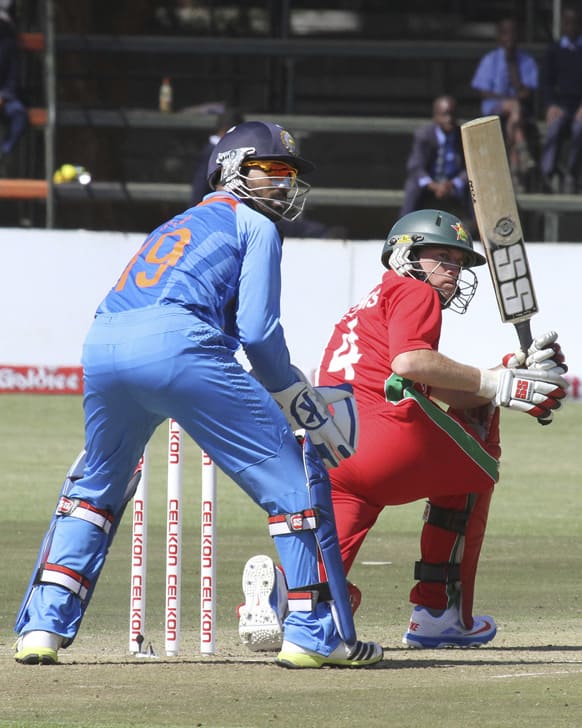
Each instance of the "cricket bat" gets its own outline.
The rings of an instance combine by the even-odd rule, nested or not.
[[[528,260],[499,116],[485,116],[462,124],[461,133],[469,186],[480,236],[485,252],[502,321],[511,323],[515,326],[522,351],[527,352],[532,340],[530,319],[538,310],[531,272]]]

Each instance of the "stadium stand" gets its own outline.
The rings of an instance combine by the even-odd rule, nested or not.
[[[45,141],[44,154],[35,153],[18,185],[5,178],[0,185],[0,198],[35,199],[31,224],[64,227],[90,227],[137,231],[147,229],[187,204],[192,164],[214,123],[217,110],[224,102],[244,107],[247,118],[258,117],[279,121],[296,133],[304,154],[318,161],[308,214],[330,224],[342,224],[353,238],[378,238],[397,213],[401,201],[405,160],[412,132],[430,116],[430,101],[436,93],[451,92],[459,99],[460,117],[478,116],[478,100],[468,84],[478,58],[494,44],[494,19],[514,6],[514,2],[475,2],[469,10],[457,3],[422,3],[421,22],[373,0],[358,3],[358,10],[326,15],[327,30],[308,28],[308,11],[324,6],[316,1],[296,3],[303,16],[283,16],[287,3],[246,3],[233,27],[232,4],[217,1],[195,3],[207,12],[207,25],[169,30],[160,19],[159,9],[172,3],[143,2],[141,21],[123,14],[124,1],[106,22],[85,2],[47,1],[36,26],[21,34],[21,48],[43,62],[43,88],[30,107],[31,133]],[[526,217],[526,232],[531,239],[557,239],[576,227],[568,222],[579,208],[579,197],[563,195],[545,196],[534,190],[518,198]],[[533,14],[525,17],[528,39],[523,46],[539,58],[551,27],[552,1],[537,0],[527,5]],[[90,186],[52,185],[52,171],[65,162],[81,164],[93,174]],[[171,76],[176,110],[170,114],[157,111],[157,92],[162,74]],[[546,35],[535,35],[540,26]]]

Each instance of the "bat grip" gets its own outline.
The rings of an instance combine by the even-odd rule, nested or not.
[[[520,347],[525,354],[528,350],[533,340],[531,330],[530,319],[514,324],[515,328],[517,332],[520,344]],[[543,426],[551,424],[551,420],[543,420],[542,418],[538,418],[539,424]]]
[[[530,318],[525,320],[514,324],[519,340],[522,351],[527,354],[527,352],[533,340],[531,331]]]

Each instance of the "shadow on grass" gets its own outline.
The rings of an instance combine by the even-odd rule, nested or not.
[[[398,648],[385,648],[385,660],[366,668],[356,668],[328,667],[319,669],[364,670],[400,670],[446,668],[472,666],[477,667],[555,665],[582,665],[582,645],[542,645],[540,646],[488,647],[484,649],[449,649],[440,651],[438,658],[434,656],[434,650],[421,651]],[[256,665],[260,666],[279,667],[274,661],[274,656],[243,658],[239,657],[225,658],[216,657],[182,658],[131,658],[115,660],[74,660],[53,666],[64,669],[68,667],[89,667],[112,666],[139,668],[176,665],[185,666],[203,666],[207,668],[231,666],[239,667]],[[554,655],[564,653],[563,660],[552,657],[549,661],[544,655]],[[581,660],[572,660],[570,655],[574,657],[581,656]]]

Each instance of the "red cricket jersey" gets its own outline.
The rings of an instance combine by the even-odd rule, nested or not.
[[[407,503],[426,498],[439,508],[465,511],[469,493],[480,493],[487,505],[497,476],[498,416],[490,432],[492,442],[481,442],[459,417],[447,412],[429,400],[429,388],[416,384],[412,387],[391,386],[399,377],[393,376],[391,363],[398,354],[421,349],[438,350],[442,319],[440,300],[435,290],[425,282],[388,271],[377,286],[357,305],[351,308],[336,325],[322,358],[318,379],[320,385],[333,385],[348,381],[353,387],[357,403],[360,431],[356,453],[330,471],[335,518],[344,568],[348,573],[367,534],[385,506]],[[458,534],[425,523],[421,541],[421,559],[431,563],[450,562]],[[420,583],[411,592],[411,602],[442,609],[449,605],[445,583]],[[484,527],[483,522],[478,543],[466,546],[469,552],[476,555],[464,576],[471,590]],[[470,610],[473,599],[466,598]]]
[[[497,462],[474,433],[468,433],[466,425],[428,399],[429,389],[418,384],[392,402],[387,400],[385,382],[392,374],[391,362],[397,354],[420,349],[438,349],[442,319],[440,300],[435,290],[424,282],[389,271],[384,274],[381,282],[357,305],[350,309],[336,325],[322,359],[318,379],[319,385],[333,385],[348,381],[353,387],[358,407],[360,434],[355,454],[330,471],[340,543],[346,561],[344,536],[348,521],[365,522],[368,517],[373,521],[382,507],[437,497],[490,490],[496,478]],[[366,514],[362,502],[369,504],[374,515]],[[356,508],[352,499],[362,500]]]
[[[424,282],[408,277],[400,277],[391,270],[384,274],[381,282],[358,304],[350,309],[336,325],[322,358],[318,377],[320,385],[331,385],[347,382],[352,384],[359,408],[385,401],[385,381],[392,374],[391,363],[395,356],[404,352],[422,349],[438,349],[442,318],[440,300],[436,291]]]

